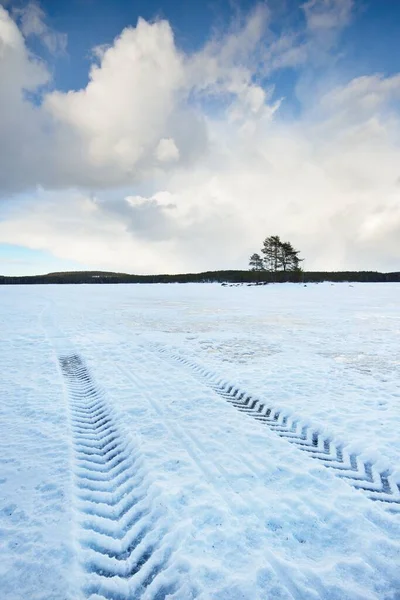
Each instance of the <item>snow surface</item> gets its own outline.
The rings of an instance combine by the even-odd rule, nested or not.
[[[400,600],[400,502],[371,501],[371,493],[354,488],[358,474],[346,479],[285,438],[272,428],[237,410],[223,390],[232,385],[273,407],[285,416],[321,435],[378,473],[386,472],[392,495],[379,491],[376,496],[396,500],[400,481],[400,374],[400,286],[396,284],[324,284],[314,285],[222,286],[215,284],[158,285],[5,286],[0,288],[1,358],[0,399],[0,598],[6,600],[150,599],[281,600]]]

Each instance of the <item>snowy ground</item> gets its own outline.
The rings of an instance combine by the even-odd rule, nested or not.
[[[1,600],[134,600],[188,599],[243,600],[400,600],[400,433],[400,286],[395,284],[286,285],[228,287],[190,284],[142,286],[17,286],[0,288],[1,363],[0,388],[0,594]]]

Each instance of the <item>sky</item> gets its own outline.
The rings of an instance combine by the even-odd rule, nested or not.
[[[250,254],[260,250],[264,237],[277,235],[299,248],[305,270],[400,270],[400,2],[396,0],[298,0],[178,2],[173,0],[84,0],[28,2],[20,0],[0,0],[0,275],[14,275],[90,269],[135,273],[169,273],[223,269],[247,269]]]

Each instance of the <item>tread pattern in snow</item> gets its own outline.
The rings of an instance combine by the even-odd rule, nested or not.
[[[307,453],[310,457],[319,461],[326,467],[335,471],[336,475],[346,480],[355,488],[363,492],[372,500],[382,502],[392,512],[400,513],[400,485],[392,476],[392,471],[379,471],[372,463],[363,461],[357,454],[349,452],[339,443],[335,443],[334,439],[328,438],[310,426],[302,423],[300,418],[286,416],[282,410],[269,406],[264,402],[242,390],[238,387],[224,380],[216,374],[179,354],[170,352],[163,348],[159,348],[160,352],[187,367],[198,377],[205,381],[210,387],[238,410],[252,417],[266,426],[280,437],[295,445],[300,450]]]
[[[67,384],[69,396],[75,455],[75,479],[81,529],[82,565],[85,573],[84,596],[93,600],[126,600],[134,598],[148,598],[160,600],[167,597],[176,598],[178,584],[164,575],[173,548],[161,509],[157,508],[157,497],[146,479],[146,472],[142,465],[140,456],[120,431],[118,423],[101,390],[96,384],[80,355],[73,354],[59,357],[61,369]]]

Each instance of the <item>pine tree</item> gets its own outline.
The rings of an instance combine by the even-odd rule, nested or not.
[[[251,256],[250,261],[250,266],[251,270],[265,270],[271,272],[283,271],[287,272],[301,271],[300,264],[303,260],[299,258],[299,251],[294,249],[290,242],[282,242],[279,236],[271,236],[264,239],[261,251],[262,257],[256,253]]]
[[[273,271],[273,266],[274,262],[273,257],[273,251],[270,238],[265,238],[263,245],[261,249],[261,253],[263,254],[263,261],[264,269],[270,272]]]
[[[249,264],[250,268],[250,270],[255,271],[260,271],[264,270],[263,260],[262,259],[260,255],[256,253],[254,253],[250,258]]]
[[[281,270],[282,266],[282,243],[279,236],[270,236],[272,250],[273,260],[273,271],[275,272]]]
[[[284,271],[298,271],[300,268],[300,263],[303,259],[298,258],[299,251],[294,249],[291,243],[287,242],[284,242],[281,247],[282,253],[282,263]]]
[[[276,272],[280,268],[281,262],[281,255],[280,250],[281,244],[279,236],[270,236],[264,240],[262,249],[261,250],[264,256],[263,263],[264,261],[264,268],[268,271],[272,272]]]

